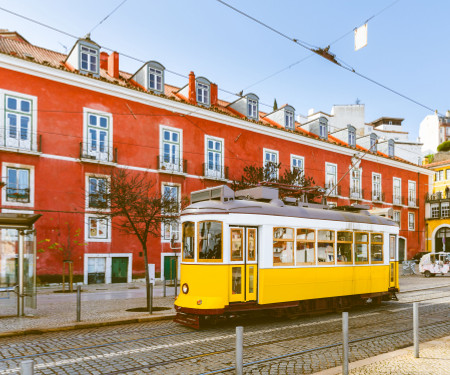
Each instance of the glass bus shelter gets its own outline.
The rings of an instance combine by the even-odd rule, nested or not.
[[[8,309],[3,309],[2,306],[10,305],[15,298],[17,302],[17,316],[23,316],[25,307],[36,309],[36,251],[35,232],[32,225],[43,215],[37,214],[0,213],[0,312]]]

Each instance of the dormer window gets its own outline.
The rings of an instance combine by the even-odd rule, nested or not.
[[[148,88],[146,88],[150,91],[156,91],[162,93],[164,90],[164,67],[160,64],[154,61],[150,61],[152,62],[148,62]]]
[[[294,113],[290,111],[286,111],[285,114],[285,125],[286,129],[294,130]]]
[[[95,74],[98,74],[99,67],[98,66],[98,57],[99,53],[98,49],[96,49],[89,47],[85,45],[80,45],[80,70]]]
[[[370,150],[368,150],[374,153],[377,153],[377,135],[373,133],[371,134],[370,135]]]
[[[251,119],[258,120],[259,116],[258,103],[258,99],[259,99],[256,95],[252,94],[248,94],[250,95],[247,95],[247,117]]]
[[[325,139],[329,138],[328,137],[328,120],[324,117],[320,117],[319,120],[319,134],[320,138]]]
[[[388,139],[388,156],[390,157],[394,157],[395,155],[395,144],[394,140],[390,139],[389,141]]]
[[[348,126],[348,145],[351,147],[356,147],[356,130],[353,126],[349,125]]]
[[[210,82],[205,78],[199,77],[201,78],[197,78],[196,82],[196,86],[197,102],[199,104],[209,106],[210,104]]]

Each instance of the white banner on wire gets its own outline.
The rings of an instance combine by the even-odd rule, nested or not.
[[[362,26],[356,29],[354,34],[355,36],[355,51],[356,51],[366,46],[367,46],[367,29],[368,25],[367,23]]]

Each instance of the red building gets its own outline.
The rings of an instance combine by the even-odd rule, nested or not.
[[[230,103],[219,100],[217,85],[191,72],[186,86],[179,88],[165,84],[163,65],[151,60],[134,74],[119,71],[119,53],[106,54],[89,38],[78,40],[68,56],[32,45],[16,33],[0,33],[0,158],[2,175],[1,206],[3,212],[32,212],[44,214],[36,225],[38,247],[44,250],[38,254],[37,273],[41,280],[59,280],[63,257],[60,251],[46,247],[48,243],[66,243],[72,240],[74,273],[83,277],[84,282],[122,282],[144,274],[144,260],[139,243],[134,237],[115,230],[108,221],[95,215],[99,202],[94,198],[114,168],[126,168],[151,175],[162,189],[180,198],[195,190],[229,182],[240,177],[245,164],[263,165],[267,161],[281,162],[284,167],[301,169],[319,185],[330,189],[329,204],[367,203],[374,208],[393,208],[394,217],[401,225],[400,237],[408,258],[425,247],[424,205],[431,172],[421,167],[395,156],[394,144],[387,141],[383,149],[370,137],[359,137],[351,126],[333,135],[329,134],[326,118],[320,118],[305,126],[296,122],[294,106],[286,105],[270,113],[260,112],[256,94],[247,94]],[[179,253],[179,227],[175,226],[163,228],[161,237],[149,240],[150,262],[156,264],[156,272],[169,277],[171,260]],[[370,151],[347,173],[353,161],[364,154],[371,147]]]

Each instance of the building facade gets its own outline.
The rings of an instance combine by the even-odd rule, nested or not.
[[[450,252],[450,152],[444,152],[435,154],[433,163],[428,164],[427,167],[435,173],[433,179],[433,188],[432,193],[427,196],[426,203],[426,223],[427,235],[426,250],[432,252],[446,251]]]
[[[422,144],[422,154],[424,155],[433,154],[437,152],[437,146],[445,141],[450,140],[450,111],[447,111],[445,116],[441,116],[436,112],[435,114],[426,116],[422,121],[420,125],[419,132],[419,136]]]
[[[135,74],[119,71],[119,54],[114,52],[109,55],[88,37],[78,40],[68,55],[31,45],[16,32],[0,35],[0,157],[2,182],[1,197],[2,212],[39,213],[43,215],[35,227],[38,251],[37,274],[41,281],[59,280],[63,260],[71,259],[76,276],[86,283],[105,282],[125,282],[143,275],[145,266],[142,251],[136,237],[116,230],[113,222],[95,214],[100,209],[108,210],[99,197],[113,169],[122,168],[150,176],[161,191],[180,200],[194,191],[239,179],[246,165],[262,166],[269,161],[279,163],[285,168],[299,168],[327,191],[329,205],[365,204],[375,209],[391,209],[393,217],[400,225],[400,258],[410,257],[425,247],[425,202],[431,171],[396,156],[394,142],[378,142],[376,136],[357,137],[352,124],[331,134],[326,117],[321,116],[305,125],[296,121],[295,106],[285,105],[268,114],[260,110],[258,95],[251,93],[240,96],[232,103],[218,99],[218,86],[207,79],[191,72],[184,87],[175,87],[167,84],[162,63],[148,60]],[[155,265],[157,276],[172,278],[180,250],[180,233],[178,224],[161,227],[161,237],[149,239],[149,262]],[[70,247],[69,254],[62,254],[55,243]]]

